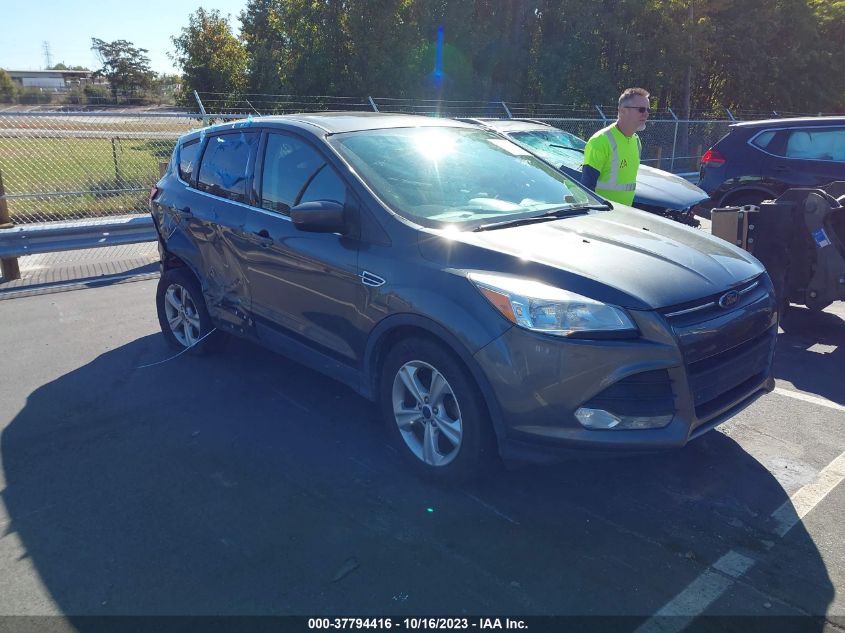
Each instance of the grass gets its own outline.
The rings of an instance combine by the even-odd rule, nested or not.
[[[168,160],[176,138],[136,139],[123,139],[117,134],[106,138],[34,138],[30,136],[0,136],[0,170],[7,195],[34,193],[89,192],[81,195],[64,195],[57,197],[10,199],[8,205],[12,221],[18,223],[142,212],[146,211],[147,190],[159,178],[159,163]],[[142,188],[140,192],[108,193],[110,190]]]

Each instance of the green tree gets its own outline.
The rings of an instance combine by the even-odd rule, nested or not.
[[[348,16],[346,4],[335,0],[286,0],[278,5],[279,12],[272,26],[274,35],[282,45],[278,60],[280,77],[283,83],[296,93],[310,95],[336,95],[349,94],[355,87],[350,79],[350,62],[352,50],[348,29]]]
[[[77,65],[75,66],[68,66],[62,62],[56,64],[51,67],[47,68],[47,70],[62,70],[85,71],[90,71],[87,67]]]
[[[146,54],[149,50],[135,47],[131,42],[124,40],[117,40],[109,43],[97,38],[92,38],[92,48],[102,65],[96,74],[105,77],[110,85],[113,99],[117,100],[118,92],[129,93],[148,88],[154,76],[150,66],[150,61]]]
[[[398,97],[410,96],[411,92],[420,82],[419,72],[414,68],[415,58],[423,44],[419,26],[419,4],[411,0],[347,0],[347,23],[350,57],[348,64],[349,79],[355,95],[366,95]]]
[[[636,84],[650,90],[659,108],[672,107],[677,114],[705,110],[724,114],[723,108],[814,111],[845,107],[845,47],[845,0],[249,0],[240,16],[248,89],[252,92],[361,96],[368,95],[458,99],[550,102],[577,105],[614,104],[620,90]],[[439,76],[434,73],[439,29],[444,33]]]
[[[184,100],[193,101],[193,90],[202,93],[220,93],[226,95],[240,94],[246,86],[247,55],[243,45],[232,32],[229,22],[216,10],[207,11],[200,8],[189,17],[189,25],[182,29],[180,36],[171,38],[176,53],[169,55],[183,71],[182,92]]]
[[[17,87],[5,70],[0,69],[0,102],[13,102],[17,93]]]
[[[178,74],[171,74],[164,73],[156,75],[151,84],[150,91],[151,96],[159,103],[173,104],[182,93],[182,76]],[[194,101],[191,95],[190,101],[193,106]]]
[[[818,109],[841,112],[845,110],[845,75],[842,71],[845,66],[845,47],[841,46],[845,38],[845,0],[812,0],[811,5],[819,26],[819,39],[824,43],[825,47],[822,53],[821,65],[826,74],[821,88],[828,97],[824,103],[819,105]]]
[[[282,30],[280,21],[283,14],[283,3],[279,0],[249,0],[246,7],[239,17],[241,24],[241,37],[247,58],[247,91],[253,93],[262,93],[279,94],[285,90],[279,67],[285,43],[277,36]]]

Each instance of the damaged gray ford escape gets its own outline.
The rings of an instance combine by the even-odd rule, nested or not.
[[[252,339],[344,383],[379,403],[389,434],[412,465],[432,477],[452,481],[475,475],[497,454],[507,459],[551,459],[570,449],[637,451],[681,447],[731,416],[774,386],[771,369],[778,326],[773,287],[761,264],[749,254],[703,232],[601,199],[506,139],[470,125],[444,119],[371,113],[321,113],[260,118],[215,126],[187,134],[178,141],[165,175],[151,191],[151,210],[159,235],[162,273],[157,292],[158,315],[165,337],[176,347],[200,351],[222,331]]]

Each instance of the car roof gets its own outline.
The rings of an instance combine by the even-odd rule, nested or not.
[[[334,134],[367,130],[418,127],[448,127],[471,128],[475,126],[452,119],[426,116],[391,113],[361,112],[350,111],[348,112],[318,112],[254,117],[215,125],[204,129],[205,133],[247,128],[254,125],[263,127],[296,128],[313,133]],[[202,129],[185,136],[186,139],[202,133]]]
[[[549,124],[537,121],[524,119],[499,119],[477,118],[463,118],[458,120],[476,124],[503,133],[521,131],[544,130],[554,130],[555,128]]]
[[[745,121],[732,124],[731,127],[744,128],[742,129],[755,128],[789,127],[802,126],[816,126],[845,125],[845,116],[838,117],[805,117],[787,118],[771,119],[756,121]]]

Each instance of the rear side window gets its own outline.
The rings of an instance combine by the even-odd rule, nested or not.
[[[261,207],[288,215],[291,207],[295,205],[306,188],[316,180],[319,174],[329,168],[319,153],[303,141],[283,134],[271,133],[268,137],[264,161],[261,191]]]
[[[758,147],[765,149],[771,144],[771,142],[775,136],[776,132],[771,130],[762,133],[756,136],[751,142]]]
[[[831,128],[827,129],[813,128],[791,130],[786,143],[785,157],[791,158],[845,162],[845,128]]]
[[[187,142],[180,146],[178,154],[178,166],[180,178],[186,182],[191,182],[193,175],[195,166],[198,162],[200,146],[199,139]]]
[[[204,191],[239,202],[246,202],[246,185],[253,164],[259,137],[258,132],[238,132],[213,136],[209,138],[201,163],[197,187]]]

